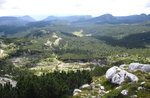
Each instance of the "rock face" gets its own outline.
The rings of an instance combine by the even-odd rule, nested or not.
[[[53,44],[56,46],[58,46],[60,41],[61,40],[63,39],[59,37],[59,38],[56,39]]]
[[[43,44],[46,46],[52,46],[52,42],[49,40],[48,39],[46,43]]]
[[[4,86],[5,84],[9,82],[12,86],[12,87],[16,87],[17,82],[8,78],[2,77],[0,77],[0,84]]]
[[[135,71],[139,70],[146,71],[150,72],[150,65],[146,64],[133,63],[129,64],[131,65],[127,65],[129,66],[129,70],[131,71]]]
[[[116,66],[115,66],[111,67],[111,68],[107,70],[106,74],[106,78],[110,81],[115,84],[120,84],[126,80],[127,79],[128,79],[132,82],[138,81],[138,77],[132,74],[127,72],[128,71],[123,70]]]
[[[128,90],[122,90],[121,93],[123,95],[128,95]]]

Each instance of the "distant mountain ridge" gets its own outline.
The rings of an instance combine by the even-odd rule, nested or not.
[[[83,23],[102,24],[131,24],[143,22],[148,21],[150,21],[150,13],[149,15],[143,14],[138,15],[122,16],[114,16],[110,14],[105,14],[97,17],[93,17],[89,15],[82,15],[66,16],[49,16],[46,18],[42,20],[41,19],[41,23],[43,20],[43,22],[48,21],[46,22],[50,21],[54,23],[81,23],[85,24]],[[25,16],[18,17],[10,16],[6,16],[0,17],[0,25],[8,25],[12,24],[10,25],[19,24],[25,24],[31,22],[40,23],[38,22],[34,19],[31,17],[27,15]]]
[[[30,16],[26,15],[27,16],[18,17],[19,19],[30,22],[37,21],[35,19]]]
[[[91,19],[93,17],[89,15],[75,15],[73,16],[49,16],[46,18],[42,20],[45,21],[55,21],[53,20],[57,21],[55,20],[59,21],[63,21],[72,22],[76,21],[83,20]]]
[[[114,16],[110,14],[105,14],[97,17],[93,17],[89,15],[83,15],[77,16],[79,15],[71,16],[49,16],[43,20],[41,21],[63,21],[75,23],[87,23],[102,24],[132,24],[146,21],[150,21],[150,13],[149,15],[143,14],[138,15],[122,16]]]
[[[117,17],[118,20],[124,23],[136,23],[140,22],[149,21],[150,19],[150,13],[149,15],[143,14],[139,14],[141,15],[135,15],[127,16]]]
[[[132,24],[141,22],[148,21],[150,20],[150,13],[149,15],[143,14],[137,15],[123,16],[114,16],[110,14],[106,14],[96,17],[83,21],[81,22],[83,23],[87,23],[102,24]]]
[[[0,25],[11,25],[24,24],[26,23],[35,21],[32,17],[28,16],[14,17],[16,16],[3,16],[1,17],[0,18]]]
[[[116,18],[110,14],[106,14],[96,17],[94,17],[88,20],[82,22],[88,22],[98,24],[109,23],[107,24],[111,23],[109,24],[114,23],[116,22]]]

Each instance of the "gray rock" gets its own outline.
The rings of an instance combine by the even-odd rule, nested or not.
[[[93,86],[95,86],[95,88],[100,88],[101,86],[101,84],[97,84]]]
[[[123,86],[119,86],[114,89],[121,89],[122,87]]]
[[[139,80],[138,77],[133,74],[127,72],[127,76],[130,80],[131,82],[135,82]]]
[[[136,98],[138,96],[136,95],[132,95],[131,98]]]
[[[126,80],[126,79],[130,79],[131,83],[132,82],[138,81],[138,77],[133,74],[126,72],[128,71],[123,70],[116,66],[115,66],[111,67],[111,68],[107,70],[106,75],[106,79],[107,79],[113,83],[116,84],[120,84]]]
[[[2,49],[0,49],[0,54],[3,54],[4,50]]]
[[[74,92],[82,92],[82,90],[78,89],[74,89]]]
[[[100,89],[103,90],[105,89],[104,86],[100,86]]]
[[[0,77],[0,84],[4,85],[3,86],[7,83],[9,83],[13,86],[11,87],[16,87],[17,83],[17,82],[8,78],[2,77]]]
[[[4,56],[4,50],[2,49],[0,49],[0,58]]]
[[[141,82],[141,85],[145,84],[147,82],[143,81],[145,82]]]
[[[138,87],[137,90],[139,90],[143,89],[143,87]]]
[[[91,89],[91,86],[89,84],[85,84],[80,87],[82,89]]]
[[[73,96],[77,95],[81,92],[83,91],[79,89],[74,89],[73,94]]]
[[[106,93],[105,90],[98,89],[100,90],[98,91],[100,95],[101,94],[102,95]]]
[[[128,96],[128,90],[123,90],[122,89],[121,94],[126,96],[127,94]]]
[[[131,71],[135,71],[139,70],[146,71],[150,72],[150,65],[146,64],[135,63],[131,63],[129,66],[129,70]]]
[[[106,78],[109,80],[111,80],[114,76],[115,75],[117,70],[120,71],[118,70],[122,70],[116,66],[115,66],[111,67],[111,68],[107,70],[106,74]]]

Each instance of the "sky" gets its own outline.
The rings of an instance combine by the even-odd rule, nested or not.
[[[46,17],[48,15],[55,15],[59,16],[68,15],[86,15],[99,16],[103,14],[111,14],[115,16],[125,16],[129,15],[145,13],[146,14],[150,14],[150,0],[0,0],[0,16],[15,16],[29,15],[33,16],[33,17],[38,19]]]

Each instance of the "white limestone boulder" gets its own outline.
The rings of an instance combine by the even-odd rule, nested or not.
[[[127,96],[128,94],[128,90],[123,90],[122,89],[121,94]]]
[[[143,81],[145,82],[141,82],[141,85],[145,84],[147,82]]]
[[[74,89],[73,94],[73,96],[77,95],[81,92],[83,91],[79,89]]]
[[[122,87],[123,86],[119,86],[114,89],[121,89]]]
[[[115,66],[111,67],[111,68],[107,70],[106,75],[106,79],[107,79],[113,83],[116,84],[120,84],[126,80],[127,79],[128,79],[132,82],[134,82],[138,81],[138,77],[133,74],[126,72],[128,71],[123,70],[116,66]]]
[[[3,87],[6,83],[9,83],[13,86],[11,87],[16,87],[17,83],[17,82],[8,78],[2,77],[0,77],[0,83]]]
[[[150,65],[146,64],[135,63],[131,63],[130,65],[129,63],[129,70],[131,71],[135,71],[139,70],[146,71],[150,72]]]
[[[89,84],[85,84],[80,87],[82,89],[91,89],[91,86]]]
[[[140,90],[144,88],[145,87],[141,87],[141,86],[136,89],[139,90]]]

